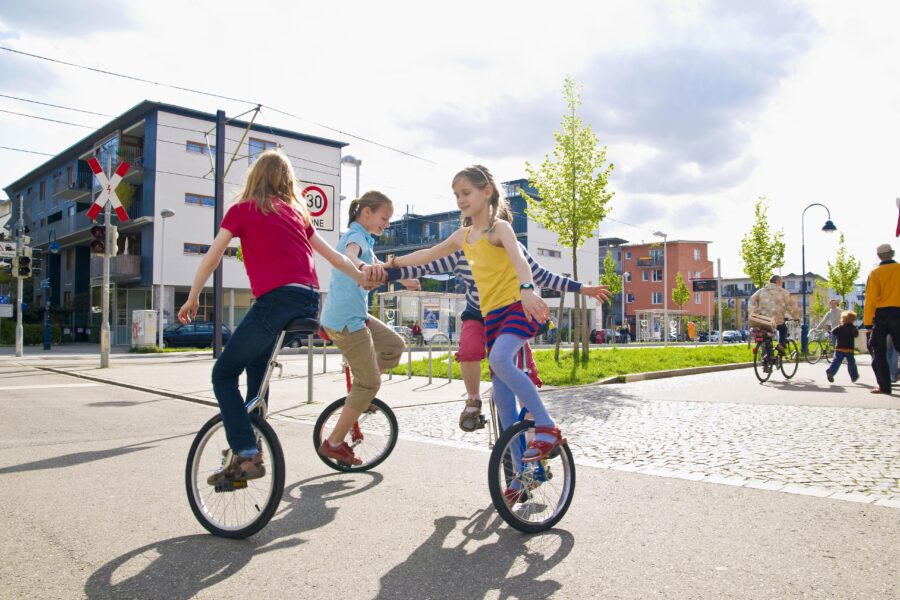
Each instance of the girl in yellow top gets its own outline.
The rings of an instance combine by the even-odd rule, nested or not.
[[[515,355],[549,318],[549,310],[546,304],[536,293],[530,268],[518,245],[512,225],[496,216],[504,203],[492,176],[484,166],[474,165],[459,172],[453,179],[452,186],[464,223],[471,223],[454,232],[451,236],[436,246],[392,259],[386,267],[406,267],[429,263],[462,249],[471,267],[485,319],[485,328],[494,395],[502,427],[511,426],[517,418],[516,397],[533,417],[535,424],[535,436],[521,458],[527,462],[540,460],[549,455],[562,440],[560,432],[547,412],[532,381],[514,362]],[[519,490],[507,490],[507,500],[513,504],[519,496]]]

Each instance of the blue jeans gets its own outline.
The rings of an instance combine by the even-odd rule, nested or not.
[[[271,355],[278,337],[288,323],[297,318],[315,318],[318,314],[319,294],[309,289],[292,286],[283,286],[270,291],[257,299],[236,329],[212,369],[213,390],[219,405],[230,448],[236,453],[250,453],[258,447],[238,384],[240,375],[245,369],[247,373],[247,398],[251,399],[257,396]]]
[[[837,373],[844,359],[846,358],[849,373],[852,381],[856,381],[859,377],[858,369],[856,363],[854,353],[847,353],[839,351],[835,351],[834,359],[827,370],[833,377]]]

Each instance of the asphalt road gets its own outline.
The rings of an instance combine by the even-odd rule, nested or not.
[[[310,425],[293,418],[277,418],[274,423],[287,455],[287,489],[278,514],[265,530],[247,541],[227,541],[208,535],[192,517],[183,488],[184,461],[193,435],[214,408],[25,367],[0,365],[0,401],[8,414],[0,423],[0,497],[6,537],[0,572],[1,598],[213,598],[247,596],[274,598],[788,598],[900,598],[900,510],[889,507],[579,466],[575,503],[557,530],[526,537],[505,525],[491,508],[486,483],[487,451],[402,438],[391,458],[371,474],[345,475],[329,471],[313,454]]]

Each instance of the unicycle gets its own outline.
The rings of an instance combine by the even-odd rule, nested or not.
[[[185,478],[188,501],[193,513],[202,526],[212,534],[227,538],[246,538],[260,531],[272,518],[283,495],[285,479],[285,464],[283,452],[277,435],[266,419],[267,409],[266,394],[271,376],[276,367],[280,370],[283,366],[276,360],[287,334],[311,335],[318,330],[320,324],[314,319],[301,318],[291,321],[278,337],[257,397],[245,402],[255,437],[263,456],[266,473],[260,479],[238,480],[212,486],[207,483],[206,478],[231,461],[231,452],[226,437],[221,415],[217,415],[205,423],[193,440],[187,459]]]

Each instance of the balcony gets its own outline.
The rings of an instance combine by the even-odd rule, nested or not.
[[[141,255],[122,255],[110,257],[110,282],[124,283],[141,281]],[[90,272],[91,279],[102,279],[103,273],[103,255],[91,255]]]
[[[93,188],[94,182],[93,174],[89,173],[80,172],[69,182],[59,178],[54,185],[53,194],[53,198],[60,200],[88,200]]]
[[[650,267],[663,266],[665,262],[663,257],[639,257],[636,262],[638,267]]]

